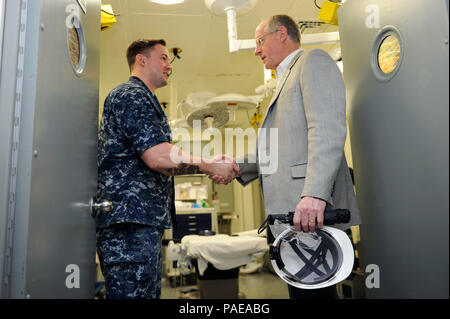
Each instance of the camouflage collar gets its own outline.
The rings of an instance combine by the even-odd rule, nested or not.
[[[157,97],[156,96],[147,86],[141,79],[135,76],[131,76],[129,79],[129,81],[139,85],[140,86],[142,86],[149,94],[150,99],[152,103],[152,104],[159,114],[164,118],[164,112],[161,106]]]

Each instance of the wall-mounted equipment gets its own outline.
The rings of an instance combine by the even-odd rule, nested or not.
[[[110,28],[113,24],[117,22],[115,16],[116,16],[113,11],[112,6],[109,4],[101,5],[101,6],[101,31],[104,31]]]
[[[171,53],[174,55],[174,58],[182,59],[181,58],[179,54],[182,52],[182,49],[175,47],[174,48],[170,48],[169,51]]]
[[[256,129],[260,128],[263,122],[264,117],[263,114],[259,113],[255,113],[251,119],[250,118],[250,123],[253,128]]]
[[[325,1],[324,1],[321,8],[319,13],[318,18],[328,24],[334,25],[338,25],[338,18],[337,11],[341,5],[341,4],[335,2]]]
[[[181,48],[174,47],[169,49],[169,52],[173,54],[173,58],[170,62],[171,65],[173,63],[175,59],[181,59],[180,52],[181,54],[182,50]],[[171,75],[173,70],[171,70],[169,74],[169,76]]]

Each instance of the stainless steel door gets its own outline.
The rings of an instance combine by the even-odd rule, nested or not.
[[[4,4],[5,4],[4,0],[0,0],[0,72],[1,70],[2,52],[3,32],[4,16]]]
[[[379,286],[368,285],[366,295],[371,298],[448,298],[449,232],[449,67],[448,1],[396,0],[348,0],[339,10],[340,35],[349,107],[349,124],[357,195],[363,221],[361,228],[361,257],[364,265],[378,266],[379,271]]]
[[[18,158],[17,188],[9,192],[14,194],[15,210],[9,211],[8,222],[12,229],[7,228],[7,258],[3,273],[3,296],[14,298],[93,298],[96,272],[95,263],[95,232],[94,221],[90,214],[89,203],[96,191],[97,169],[96,161],[97,147],[100,23],[100,0],[91,0],[87,2],[86,14],[81,10],[76,0],[55,1],[51,0],[22,0],[22,13],[26,6],[26,46],[19,49],[19,54],[25,52],[23,78],[23,97]],[[73,15],[80,18],[73,21]]]

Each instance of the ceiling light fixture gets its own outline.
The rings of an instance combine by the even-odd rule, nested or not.
[[[171,5],[183,3],[186,0],[150,0],[151,2],[165,5]]]

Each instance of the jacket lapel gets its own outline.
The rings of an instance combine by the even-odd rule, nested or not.
[[[273,104],[274,104],[278,97],[281,91],[284,86],[286,81],[290,74],[292,68],[298,60],[303,53],[305,51],[301,50],[292,60],[289,65],[281,80],[280,81],[279,85],[277,85],[276,91],[275,91],[267,109],[263,122],[261,126],[262,127],[264,127],[264,124],[267,118],[267,114],[268,114]]]

